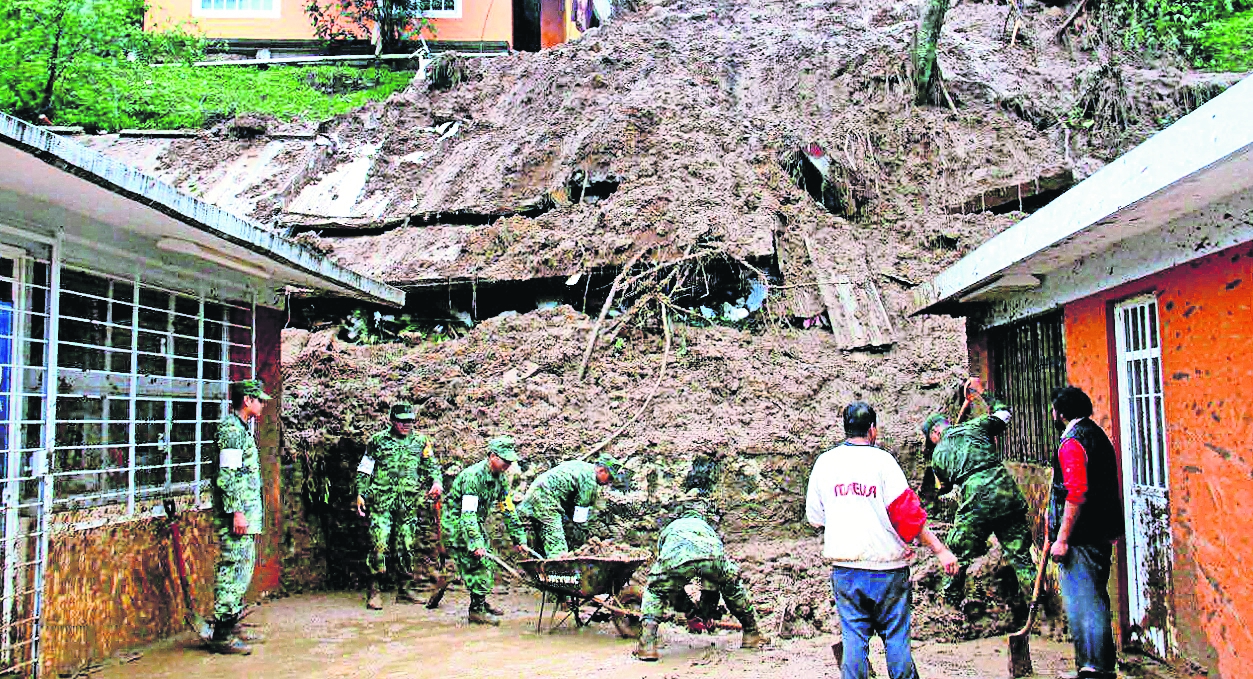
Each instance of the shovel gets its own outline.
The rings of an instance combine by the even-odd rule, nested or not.
[[[447,576],[446,567],[446,558],[447,552],[443,542],[441,516],[442,498],[435,500],[434,509],[437,536],[436,553],[438,558],[439,568],[439,573],[436,578],[435,591],[428,600],[424,607],[432,610],[438,608],[445,594],[451,583],[451,579]]]
[[[1008,636],[1009,646],[1009,672],[1011,677],[1017,678],[1031,676],[1034,672],[1030,654],[1029,639],[1029,634],[1035,619],[1042,587],[1042,582],[1051,544],[1046,538],[1037,572],[1032,599],[1030,603],[1027,619],[1022,629]]]
[[[184,620],[193,629],[203,642],[208,643],[212,638],[212,628],[206,620],[196,612],[195,606],[186,570],[182,540],[175,502],[169,498],[165,498],[162,503],[171,532],[174,551],[175,563],[179,578],[186,612]]]

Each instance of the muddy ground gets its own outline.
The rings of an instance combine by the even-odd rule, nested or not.
[[[495,599],[508,611],[500,628],[471,627],[463,623],[466,595],[458,590],[450,592],[441,610],[432,612],[420,606],[394,605],[389,598],[382,612],[367,611],[358,592],[303,595],[265,604],[251,618],[270,638],[249,657],[214,656],[203,651],[186,635],[141,651],[143,655],[128,663],[112,658],[94,678],[123,679],[139,676],[155,679],[186,679],[240,677],[292,678],[395,677],[486,679],[528,677],[619,679],[693,679],[742,675],[771,679],[840,676],[830,650],[832,636],[782,641],[763,651],[740,651],[737,632],[694,636],[665,625],[661,661],[644,664],[630,657],[633,642],[619,638],[608,623],[595,623],[578,631],[563,627],[552,633],[535,633],[538,596],[528,591],[517,590]],[[1002,637],[961,643],[915,642],[914,652],[921,676],[933,679],[1006,677],[1006,642]],[[1037,677],[1052,677],[1071,666],[1069,645],[1034,637],[1030,646]],[[872,662],[879,677],[887,677],[881,642],[872,639]]]

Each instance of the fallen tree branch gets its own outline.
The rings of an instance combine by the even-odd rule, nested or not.
[[[615,296],[630,270],[650,248],[645,248],[640,250],[627,261],[620,272],[615,278],[597,320],[590,331],[585,350],[577,375],[578,381],[582,380],[591,357],[600,328],[612,307]]]
[[[665,339],[661,366],[652,389],[641,406],[630,419],[604,439],[591,448],[581,459],[585,460],[591,457],[604,448],[627,429],[638,421],[648,409],[659,390],[668,368],[670,354],[672,343],[672,332],[666,303],[658,298],[658,306],[661,316]]]
[[[1080,0],[1074,11],[1069,16],[1055,31],[1053,37],[1053,41],[1059,41],[1066,30],[1075,20],[1081,12],[1085,9],[1087,0]]]

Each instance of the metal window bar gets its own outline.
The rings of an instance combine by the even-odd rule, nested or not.
[[[993,381],[997,395],[1008,403],[1013,413],[1013,419],[1006,434],[998,439],[1002,459],[1048,465],[1057,446],[1057,435],[1051,427],[1049,398],[1053,389],[1066,385],[1063,314],[1057,311],[992,329],[989,333]]]
[[[226,388],[231,372],[252,376],[255,364],[255,299],[243,304],[209,301],[204,294],[194,296],[144,282],[139,274],[127,280],[75,266],[67,266],[73,273],[73,287],[64,294],[77,303],[82,298],[109,305],[109,314],[101,321],[68,315],[57,319],[76,323],[87,321],[104,330],[104,336],[68,338],[60,346],[104,355],[104,370],[71,370],[71,390],[60,394],[62,398],[100,398],[108,384],[114,392],[99,412],[92,409],[63,414],[55,424],[79,439],[63,441],[59,452],[78,456],[79,464],[63,464],[51,474],[58,487],[57,510],[116,503],[125,498],[127,516],[136,514],[138,501],[156,495],[186,492],[200,498],[210,447],[204,431],[225,411]],[[110,398],[125,398],[128,403],[126,441],[121,441],[111,425],[118,423],[108,402]],[[129,305],[129,320],[112,314],[119,286],[132,292],[120,308]],[[115,357],[129,351],[129,372],[114,371]],[[114,333],[130,332],[129,348],[113,346]],[[109,451],[125,449],[127,455],[120,465],[108,463]],[[116,488],[108,476],[125,473],[124,489]],[[216,417],[204,404],[215,400],[221,404]],[[96,368],[100,359],[77,361]],[[98,432],[102,442],[90,440]],[[214,350],[206,360],[206,350]]]

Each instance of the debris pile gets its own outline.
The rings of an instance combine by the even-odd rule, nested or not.
[[[603,539],[596,537],[590,537],[586,543],[572,552],[573,557],[591,557],[618,560],[650,559],[652,555],[650,550],[617,542],[611,539]]]

